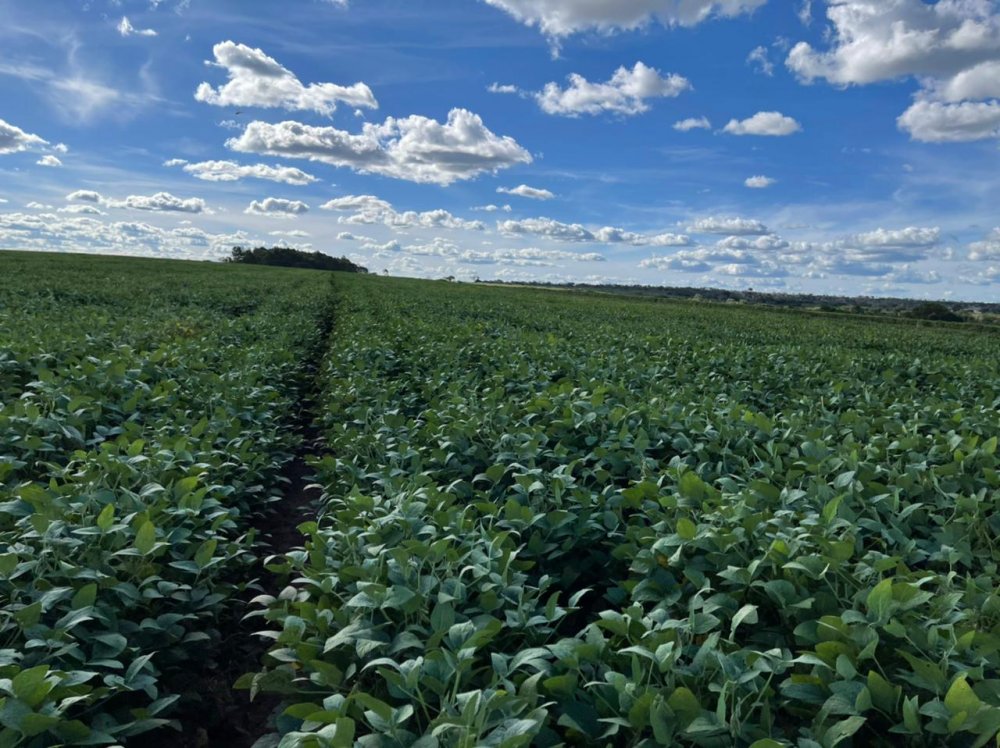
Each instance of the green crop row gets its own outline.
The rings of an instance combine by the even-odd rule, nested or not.
[[[249,581],[254,557],[253,518],[261,516],[278,496],[280,475],[297,442],[291,423],[303,360],[323,341],[320,322],[329,316],[330,291],[326,276],[314,273],[105,258],[79,258],[3,253],[0,261],[0,525],[0,747],[114,744],[166,724],[178,695],[172,688],[220,648],[218,619]]]
[[[264,668],[243,678],[240,686],[284,698],[274,733],[259,746],[655,746],[985,746],[1000,730],[1000,596],[997,585],[1000,484],[1000,345],[988,334],[804,317],[773,311],[361,278],[339,281],[338,331],[322,371],[327,455],[314,463],[326,494],[316,521],[303,525],[305,547],[270,559],[269,568],[287,579],[282,593],[258,598],[262,633],[275,640]]]

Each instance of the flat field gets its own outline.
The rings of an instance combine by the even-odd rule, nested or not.
[[[984,330],[795,313],[749,306],[661,301],[273,269],[117,259],[2,254],[0,276],[0,746],[122,742],[173,720],[190,731],[179,675],[225,657],[226,615],[246,612],[271,649],[236,685],[275,715],[259,746],[793,746],[986,745],[1000,730],[1000,515],[1000,336]],[[308,448],[322,496],[301,529],[300,547],[262,550],[257,535],[275,521],[291,456],[302,453],[298,411],[308,405],[322,439]]]

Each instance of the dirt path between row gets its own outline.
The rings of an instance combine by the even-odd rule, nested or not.
[[[235,690],[234,685],[243,674],[259,671],[264,656],[272,642],[254,634],[266,627],[263,618],[255,617],[248,621],[243,618],[258,607],[250,604],[250,600],[261,594],[277,595],[281,591],[278,578],[264,568],[265,558],[302,547],[304,538],[297,528],[304,522],[315,519],[321,492],[314,484],[314,474],[308,463],[308,457],[324,453],[324,445],[317,419],[318,373],[329,342],[333,321],[332,313],[323,321],[318,345],[302,365],[300,393],[291,424],[301,440],[293,459],[283,468],[282,500],[274,503],[268,511],[254,519],[253,526],[258,532],[257,562],[250,572],[243,574],[235,583],[257,581],[253,587],[245,590],[228,608],[219,623],[222,641],[214,660],[192,670],[188,679],[171,682],[171,691],[182,695],[180,706],[168,716],[180,725],[182,731],[166,728],[140,736],[129,743],[147,748],[250,748],[262,737],[272,732],[271,718],[281,698],[260,693],[251,703],[248,690]]]

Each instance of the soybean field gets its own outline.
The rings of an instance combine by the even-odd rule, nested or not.
[[[197,727],[190,679],[239,650],[238,636],[265,643],[231,685],[249,711],[264,710],[257,747],[708,746],[996,746],[1000,722],[1000,515],[1000,337],[987,329],[809,314],[762,308],[210,264],[4,253],[0,266],[0,746],[106,745],[187,739]],[[288,547],[275,548],[274,526],[289,521],[290,463],[306,456],[319,491]]]

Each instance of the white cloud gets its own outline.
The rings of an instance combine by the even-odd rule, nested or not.
[[[748,178],[744,181],[746,187],[754,189],[763,189],[771,186],[776,183],[776,179],[762,175],[756,175]]]
[[[67,195],[66,200],[70,202],[85,202],[112,208],[162,212],[204,213],[208,211],[205,201],[200,198],[179,198],[167,192],[160,192],[151,196],[135,195],[129,196],[124,199],[117,199],[107,198],[97,192],[90,190],[77,190]]]
[[[804,41],[794,46],[785,63],[806,83],[822,78],[836,85],[862,85],[882,81],[916,77],[922,87],[915,103],[898,119],[898,125],[915,139],[930,142],[951,142],[993,138],[1000,135],[1000,102],[988,100],[1000,98],[1000,8],[991,0],[940,0],[934,4],[918,0],[895,0],[883,3],[875,0],[842,0],[830,4],[826,13],[831,23],[830,48],[820,52]]]
[[[200,198],[191,198],[185,199],[176,197],[166,192],[160,192],[150,196],[129,196],[120,202],[112,201],[109,207],[122,207],[135,210],[165,212],[201,213],[206,212],[207,208],[204,200]]]
[[[174,158],[163,162],[163,167],[173,167],[182,166],[189,163],[186,159]]]
[[[489,92],[499,94],[519,94],[520,90],[517,86],[509,84],[500,84],[494,81],[487,89]]]
[[[812,21],[812,0],[802,0],[797,13],[799,19],[802,24],[806,26],[810,25]]]
[[[493,204],[489,204],[483,206],[473,207],[472,210],[486,212],[490,213],[503,211],[508,213],[512,212],[512,207],[507,204],[500,206]]]
[[[711,129],[711,122],[705,117],[701,117],[699,118],[688,118],[677,122],[673,125],[673,129],[680,131],[685,132],[695,129]]]
[[[676,74],[663,75],[657,70],[637,61],[632,70],[621,66],[606,83],[592,83],[576,72],[568,76],[569,84],[565,89],[553,82],[548,83],[542,90],[534,95],[542,110],[549,114],[575,117],[581,114],[598,114],[604,112],[611,112],[624,115],[635,115],[649,110],[648,98],[675,97],[692,87],[686,78]]]
[[[970,244],[969,249],[969,259],[975,261],[1000,259],[1000,227],[998,227],[984,240]]]
[[[457,262],[471,264],[496,264],[526,267],[552,267],[558,262],[605,262],[606,258],[597,252],[580,253],[563,250],[557,250],[533,248],[507,248],[483,251],[467,250],[461,252],[446,246],[442,256],[454,256]],[[407,246],[404,251],[414,249]],[[418,249],[428,249],[426,246]]]
[[[57,212],[62,213],[94,215],[107,215],[105,213],[95,206],[86,204],[74,204],[60,208],[59,208]],[[39,207],[52,207],[50,206],[36,206]],[[33,207],[30,203],[28,207]]]
[[[310,210],[307,204],[301,201],[269,197],[261,201],[253,200],[244,212],[251,215],[260,215],[284,218],[293,218]]]
[[[486,0],[486,2],[507,12],[520,22],[537,27],[547,36],[560,37],[587,30],[607,32],[636,29],[655,21],[667,26],[692,26],[713,17],[730,17],[751,11],[765,4],[766,0]]]
[[[849,242],[862,247],[927,247],[937,244],[940,239],[941,229],[936,227],[931,228],[908,227],[900,230],[888,230],[880,228],[869,232],[855,235]]]
[[[762,111],[745,120],[732,119],[723,129],[724,132],[735,135],[776,136],[787,136],[801,131],[801,125],[794,119],[775,111]]]
[[[766,234],[764,235],[732,235],[718,241],[716,247],[727,250],[748,250],[770,252],[787,249],[791,246],[787,241],[775,234]]]
[[[48,167],[60,167],[63,165],[61,160],[52,154],[45,155],[36,162],[37,165]]]
[[[35,249],[49,251],[96,252],[104,254],[137,255],[189,258],[219,258],[228,254],[232,246],[254,244],[262,241],[243,232],[216,234],[191,226],[168,229],[137,221],[107,221],[93,215],[50,212],[46,213],[0,213],[0,243],[24,249]]]
[[[568,224],[544,217],[519,220],[505,220],[497,223],[497,229],[502,234],[508,236],[534,235],[565,242],[619,244],[626,244],[634,246],[682,246],[690,243],[687,236],[669,233],[655,234],[641,234],[614,227],[606,227],[590,230],[580,224]]]
[[[296,229],[297,230],[279,230],[268,232],[270,236],[276,236],[298,238],[306,238],[311,236],[308,232]]]
[[[514,188],[507,188],[501,187],[496,189],[498,193],[512,195],[535,200],[549,200],[555,197],[554,193],[548,190],[540,188],[535,188],[522,184]]]
[[[349,195],[339,198],[335,198],[320,206],[322,210],[341,211],[350,211],[354,212],[390,210],[393,208],[390,203],[375,196],[369,195]]]
[[[991,0],[944,0],[929,4],[921,0],[839,0],[828,5],[827,14],[833,30],[831,48],[827,51],[817,51],[805,41],[795,45],[789,54],[787,65],[805,81],[823,78],[834,84],[864,84],[910,76],[951,77],[983,61],[1000,58],[1000,18]]]
[[[749,54],[747,58],[747,63],[754,66],[757,71],[769,77],[773,76],[774,72],[774,65],[769,58],[767,48],[761,45],[753,49]]]
[[[31,201],[26,204],[24,208],[35,210],[51,210],[54,206],[47,204],[43,204],[36,201]],[[1,202],[8,202],[5,200]]]
[[[279,108],[291,111],[311,111],[328,116],[333,114],[338,103],[342,102],[354,107],[377,108],[378,104],[370,88],[361,82],[346,87],[331,83],[316,83],[305,85],[291,72],[261,50],[226,40],[214,46],[215,63],[208,63],[226,70],[229,81],[217,88],[206,82],[200,84],[195,94],[196,100],[217,106]]]
[[[306,185],[316,182],[317,178],[297,168],[285,166],[269,166],[264,164],[242,165],[232,161],[217,160],[189,164],[180,160],[174,160],[182,162],[184,171],[199,179],[207,181],[224,182],[236,181],[246,178],[252,178],[299,186]]]
[[[417,115],[399,119],[389,117],[383,124],[366,123],[359,135],[330,127],[317,127],[291,121],[273,124],[258,121],[250,123],[242,135],[227,141],[227,147],[236,151],[283,157],[302,158],[369,173],[417,182],[446,185],[517,164],[531,163],[532,156],[512,138],[497,136],[486,127],[478,115],[463,109],[452,109],[445,124]]]
[[[1000,98],[1000,59],[984,62],[962,71],[944,84],[937,92],[946,101],[955,102],[973,99]]]
[[[0,155],[25,151],[32,148],[43,146],[49,144],[39,136],[26,132],[0,118]]]
[[[980,140],[1000,136],[1000,101],[982,102],[964,102],[955,104],[921,100],[912,105],[897,119],[898,127],[909,133],[914,140],[926,142],[956,142]]]
[[[96,203],[100,203],[104,200],[101,194],[95,191],[87,190],[77,190],[67,195],[66,200],[71,202],[78,201]]]
[[[127,37],[135,35],[149,37],[154,37],[158,35],[156,31],[150,28],[144,29],[138,29],[134,27],[126,16],[123,16],[116,28],[122,37]]]
[[[423,228],[442,228],[478,231],[485,230],[486,226],[480,221],[469,221],[461,219],[442,209],[421,212],[413,211],[398,212],[386,201],[371,195],[351,195],[331,200],[320,207],[324,210],[347,212],[354,214],[338,219],[339,223],[359,225],[384,225],[394,229]]]
[[[691,233],[736,235],[737,236],[770,234],[769,230],[764,224],[757,220],[737,217],[712,217],[701,218],[687,228]]]

